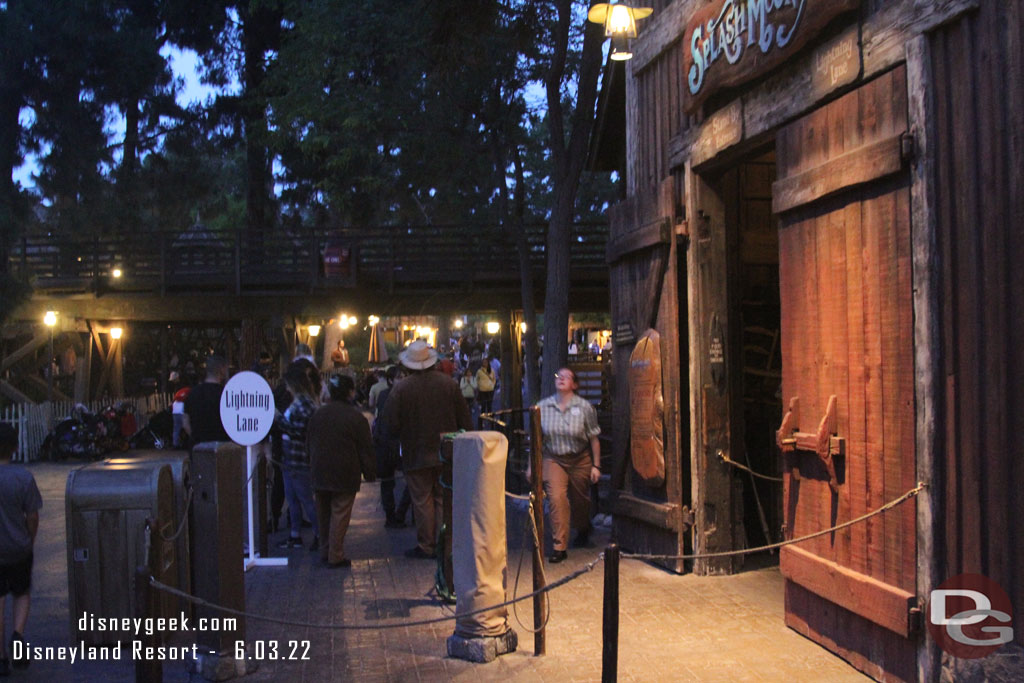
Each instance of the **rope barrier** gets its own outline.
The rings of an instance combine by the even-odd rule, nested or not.
[[[782,477],[769,476],[755,471],[749,467],[743,464],[733,460],[722,450],[718,450],[717,455],[723,462],[737,468],[747,471],[752,475],[759,478],[770,481],[780,482],[784,481]]]
[[[404,622],[374,625],[352,624],[328,624],[296,621],[247,612],[216,604],[162,583],[151,576],[149,582],[152,587],[174,596],[186,599],[194,604],[235,616],[255,619],[287,626],[306,628],[318,628],[336,630],[376,630],[411,627],[435,624],[475,615],[508,606],[561,587],[591,571],[603,560],[603,551],[592,561],[582,568],[571,573],[540,589],[498,604],[466,612],[457,612],[448,616]]]
[[[192,603],[224,613],[288,626],[342,630],[377,630],[437,624],[510,606],[561,587],[591,571],[605,558],[602,551],[590,562],[582,568],[570,573],[540,589],[498,604],[463,613],[457,613],[435,618],[376,625],[338,625],[296,621],[242,611],[213,603],[162,583],[151,576],[148,582],[151,586],[168,594],[185,599]],[[736,556],[774,549],[816,538],[867,520],[899,505],[920,494],[928,485],[920,481],[917,486],[872,512],[823,530],[794,539],[758,547],[733,551],[680,555],[664,555],[629,553],[622,553],[620,557],[645,560],[672,560],[705,559]],[[535,542],[539,540],[534,526]],[[546,610],[548,618],[551,610]]]
[[[173,542],[179,537],[187,525],[189,517],[188,512],[193,500],[194,488],[189,487],[184,508],[182,519],[177,529],[173,535],[169,537],[164,534],[162,529],[160,533],[163,540],[167,542]]]
[[[654,560],[673,560],[706,559],[736,556],[775,549],[813,539],[856,524],[889,510],[916,496],[928,486],[920,481],[917,486],[877,509],[861,516],[838,525],[797,538],[758,547],[731,551],[682,555],[662,555],[631,553],[622,553],[621,557],[633,559]]]
[[[546,594],[544,597],[544,615],[542,623],[540,627],[536,629],[525,626],[519,616],[515,604],[512,605],[513,609],[513,614],[521,629],[529,633],[534,634],[542,632],[546,627],[551,615],[550,600]],[[527,512],[528,523],[531,530],[535,549],[542,548],[534,516],[534,500],[531,494],[528,498],[530,502]],[[513,596],[518,590],[518,585],[522,570],[523,554],[520,553],[519,563],[517,568],[517,572],[513,590]],[[544,571],[543,562],[540,566],[541,583],[546,583],[546,576]]]

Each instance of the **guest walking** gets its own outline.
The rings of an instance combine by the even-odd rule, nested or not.
[[[600,432],[594,407],[577,394],[578,382],[574,372],[568,368],[561,368],[556,374],[556,394],[537,403],[540,409],[543,444],[543,459],[542,464],[545,495],[550,499],[553,543],[554,548],[548,562],[557,563],[566,560],[570,528],[578,530],[574,546],[585,547],[589,541],[590,525],[590,486],[597,483],[600,477],[600,446],[598,436]]]

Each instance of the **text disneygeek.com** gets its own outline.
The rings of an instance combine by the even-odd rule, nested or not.
[[[27,642],[15,640],[11,643],[13,659],[70,661],[121,660],[128,656],[133,660],[174,660],[197,659],[209,651],[196,644],[176,646],[150,644],[150,639],[141,637],[174,632],[237,631],[237,618],[219,617],[192,619],[183,612],[178,617],[138,618],[124,618],[102,617],[86,612],[76,621],[78,633],[101,633],[109,636],[96,639],[115,644],[98,646],[87,645],[84,640],[72,646],[40,646]]]

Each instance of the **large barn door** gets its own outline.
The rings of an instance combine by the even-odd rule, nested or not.
[[[905,69],[901,66],[784,128],[776,136],[778,180],[773,184],[773,209],[779,216],[783,423],[777,436],[784,463],[785,536],[792,539],[836,525],[877,509],[915,486],[915,464],[909,182],[905,167],[907,100]],[[915,679],[915,504],[906,503],[867,521],[781,550],[780,566],[785,579],[786,623],[880,680]]]
[[[671,555],[682,555],[689,523],[686,505],[689,501],[689,461],[681,457],[689,440],[689,421],[680,421],[680,387],[687,384],[687,362],[680,362],[680,323],[686,319],[685,300],[681,303],[678,296],[679,258],[674,179],[670,177],[655,187],[639,193],[609,209],[610,233],[607,254],[610,276],[610,294],[614,344],[613,453],[614,533],[624,547],[637,552]],[[640,365],[637,354],[644,353],[649,369],[647,391],[643,391],[634,372]],[[660,373],[661,401],[658,406],[650,390]],[[685,569],[681,560],[665,562],[667,568],[680,572]],[[661,343],[647,343],[644,334],[653,329]],[[644,443],[639,440],[640,422],[647,426]],[[660,437],[660,448],[653,444]]]

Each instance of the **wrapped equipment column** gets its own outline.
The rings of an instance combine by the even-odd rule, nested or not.
[[[457,599],[456,613],[465,613],[506,601],[507,546],[505,492],[505,475],[509,441],[499,432],[485,431],[461,434],[453,440],[453,518],[452,522],[454,583]],[[515,634],[508,625],[508,611],[505,606],[478,614],[457,618],[454,639],[496,638],[500,640],[492,656],[515,650]]]

